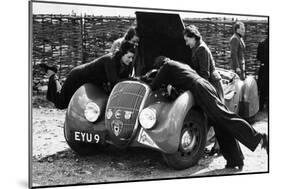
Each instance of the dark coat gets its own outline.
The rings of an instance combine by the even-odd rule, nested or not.
[[[192,49],[192,68],[195,69],[200,76],[209,81],[211,80],[211,74],[215,69],[215,62],[211,53],[204,41],[200,40],[201,41],[197,41],[195,45]]]
[[[260,65],[258,75],[258,85],[260,96],[260,107],[261,111],[265,103],[266,104],[268,105],[269,98],[268,100],[269,94],[269,42],[267,37],[265,40],[259,43],[257,50],[257,58],[260,62]]]
[[[211,52],[204,41],[200,40],[198,40],[192,50],[192,68],[195,69],[198,74],[203,78],[207,80],[215,87],[217,92],[221,99],[222,101],[224,98],[223,89],[222,87],[221,78],[220,74],[216,71],[215,62]]]
[[[58,91],[58,81],[55,80],[55,78],[49,78],[49,86],[53,87],[48,88],[48,92],[47,99],[51,101],[55,104],[57,108],[63,109],[67,107],[70,100],[72,96],[79,87],[86,83],[92,83],[101,88],[106,89],[108,94],[115,84],[122,79],[128,78],[131,72],[131,67],[125,65],[120,62],[121,57],[118,55],[113,55],[110,53],[103,56],[94,60],[94,61],[84,64],[78,66],[72,69],[68,75],[60,91]]]
[[[186,64],[184,64],[171,60],[170,60],[161,67],[158,73],[154,79],[151,85],[152,90],[155,90],[161,87],[162,83],[166,85],[170,84],[176,88],[179,89],[186,91],[186,90],[190,90],[196,79],[201,78],[196,72],[196,71]]]
[[[226,106],[222,103],[218,96],[214,87],[209,82],[198,75],[195,70],[192,69],[187,65],[174,61],[168,61],[162,66],[153,81],[151,87],[153,91],[161,87],[162,84],[170,84],[177,88],[185,91],[188,90],[193,94],[196,103],[207,115],[210,120],[214,123],[214,127],[219,144],[221,148],[221,151],[224,157],[229,163],[233,163],[238,165],[242,165],[244,157],[240,148],[239,143],[235,140],[239,140],[243,144],[253,151],[255,150],[260,141],[262,136],[253,129],[246,121],[241,118],[236,114],[228,110]]]
[[[246,47],[242,37],[238,34],[236,33],[230,38],[230,42],[231,60],[231,67],[235,72],[236,70],[236,68],[240,68],[241,71],[240,78],[244,80],[245,78],[245,60],[244,56],[245,52],[245,47]]]

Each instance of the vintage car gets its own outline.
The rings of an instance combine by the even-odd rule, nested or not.
[[[137,25],[140,38],[139,51],[136,63],[135,75],[142,75],[148,72],[148,77],[145,82],[140,80],[129,79],[116,84],[108,96],[104,90],[90,83],[81,86],[72,97],[67,110],[64,127],[65,138],[70,147],[79,154],[91,154],[109,145],[113,145],[121,148],[136,147],[152,148],[162,153],[165,161],[171,167],[175,169],[185,169],[197,163],[203,155],[207,140],[207,133],[210,127],[206,115],[196,105],[190,91],[181,92],[178,96],[171,98],[164,87],[158,91],[152,91],[149,85],[151,80],[155,76],[155,72],[149,72],[152,68],[152,63],[156,56],[163,55],[187,64],[190,60],[191,52],[186,46],[182,35],[182,31],[184,26],[179,14],[171,14],[144,12],[136,12]],[[219,71],[223,78],[225,93],[225,102],[230,109],[235,112],[246,118],[253,116],[257,113],[258,107],[257,86],[253,77],[247,77],[246,81],[241,81],[235,73],[221,69]]]

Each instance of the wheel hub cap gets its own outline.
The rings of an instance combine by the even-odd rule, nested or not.
[[[182,149],[185,151],[189,151],[192,150],[195,144],[195,136],[191,131],[187,130],[183,133],[182,137],[181,142]]]

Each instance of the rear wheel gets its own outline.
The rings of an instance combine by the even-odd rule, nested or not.
[[[203,155],[206,144],[207,132],[206,119],[204,115],[201,111],[193,110],[191,110],[186,117],[183,125],[180,137],[179,147],[177,152],[173,154],[163,154],[163,157],[166,163],[171,167],[179,170],[188,168],[192,166],[197,163],[202,156]]]

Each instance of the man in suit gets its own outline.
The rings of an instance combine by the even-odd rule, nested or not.
[[[246,46],[244,42],[243,37],[245,34],[245,27],[243,22],[242,22],[239,21],[234,24],[234,33],[230,39],[230,43],[231,59],[231,68],[232,68],[234,72],[238,74],[241,80],[244,80],[245,78],[245,57],[244,59],[245,48]]]
[[[257,50],[257,58],[260,62],[260,66],[258,76],[258,85],[260,97],[260,110],[263,110],[264,106],[265,105],[269,105],[269,62],[269,41],[268,36],[266,39],[259,43]]]

